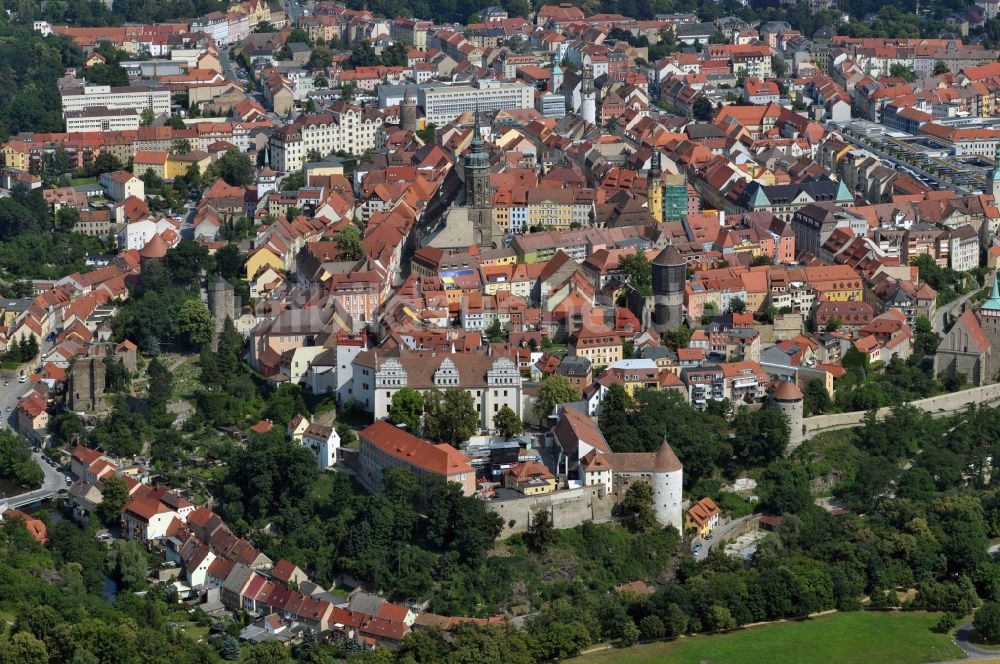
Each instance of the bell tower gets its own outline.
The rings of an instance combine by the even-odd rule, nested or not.
[[[995,158],[995,165],[992,177],[992,192],[995,206],[1000,200],[1000,149],[998,149]]]
[[[663,222],[664,218],[663,209],[663,189],[661,165],[661,156],[658,150],[654,150],[651,159],[651,164],[647,178],[647,203],[649,212],[657,222]]]
[[[465,181],[466,204],[473,227],[474,241],[476,245],[486,248],[495,246],[493,215],[490,191],[490,161],[481,132],[479,111],[476,109],[472,141],[464,159],[463,166]]]

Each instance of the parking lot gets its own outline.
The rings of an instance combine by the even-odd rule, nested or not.
[[[930,139],[911,135],[862,119],[853,119],[850,124],[830,124],[844,135],[845,139],[857,141],[863,147],[894,164],[903,171],[932,190],[953,189],[964,195],[985,191],[989,180],[981,167],[967,161],[960,161],[951,154],[949,148]]]

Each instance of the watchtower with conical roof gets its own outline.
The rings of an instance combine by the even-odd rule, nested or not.
[[[804,397],[800,389],[793,382],[779,381],[771,393],[771,405],[783,413],[788,420],[790,429],[789,444],[792,448],[799,446],[803,440]]]
[[[993,282],[990,296],[985,300],[978,311],[978,315],[980,326],[995,350],[994,351],[1000,350],[1000,282],[998,282],[998,272],[993,273]],[[994,186],[997,186],[997,180],[994,180]]]
[[[997,150],[995,158],[995,165],[992,177],[992,195],[993,193],[995,203],[1000,202],[1000,150]]]

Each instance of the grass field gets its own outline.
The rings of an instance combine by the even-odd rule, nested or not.
[[[686,638],[678,641],[647,644],[625,649],[614,649],[597,652],[571,660],[578,664],[718,664],[757,664],[763,662],[774,664],[914,664],[963,658],[963,652],[952,643],[949,636],[931,631],[940,614],[917,612],[851,612],[834,614],[799,622],[789,622],[752,628],[727,634]]]

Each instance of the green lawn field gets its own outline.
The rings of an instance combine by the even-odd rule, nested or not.
[[[949,636],[931,631],[940,614],[919,612],[858,612],[833,614],[798,622],[787,622],[747,629],[727,634],[691,637],[672,642],[662,642],[596,652],[571,660],[579,664],[688,664],[825,664],[917,664],[963,658],[963,652],[952,643]]]

